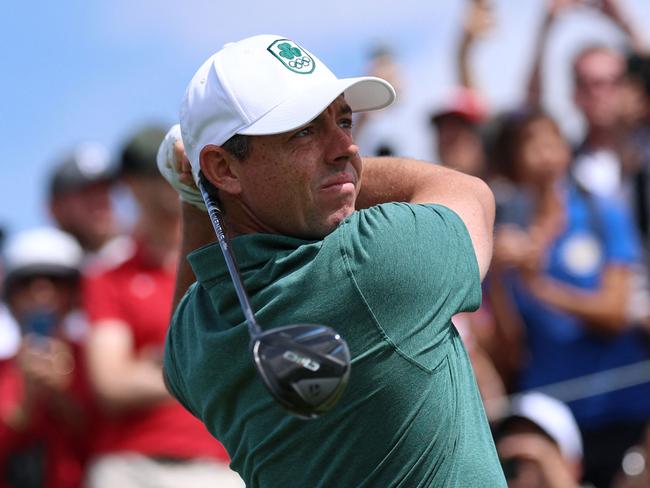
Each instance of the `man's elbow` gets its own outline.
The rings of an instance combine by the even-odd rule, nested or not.
[[[483,180],[473,176],[473,184],[475,187],[474,193],[475,197],[479,202],[484,214],[484,220],[486,225],[486,229],[491,235],[494,227],[495,209],[496,208],[494,195],[488,184]]]
[[[481,281],[485,276],[489,268],[491,262],[493,249],[493,233],[495,214],[495,201],[493,193],[489,186],[481,178],[471,177],[472,179],[470,191],[472,195],[478,202],[477,210],[480,214],[477,219],[478,223],[478,231],[479,235],[474,244],[480,273]]]

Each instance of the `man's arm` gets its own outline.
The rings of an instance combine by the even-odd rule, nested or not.
[[[365,208],[385,202],[432,203],[446,206],[458,214],[466,226],[472,241],[482,279],[488,270],[492,253],[492,237],[495,208],[494,197],[486,183],[479,179],[438,165],[400,158],[364,158],[364,165],[361,188],[357,203],[357,208]]]
[[[470,89],[477,89],[473,73],[470,67],[470,52],[475,44],[476,40],[486,35],[494,26],[495,21],[490,2],[486,0],[470,0],[469,4],[463,24],[463,28],[457,54],[457,61],[458,77],[460,85]]]
[[[185,153],[181,135],[180,125],[174,124],[169,130],[161,144],[157,154],[157,164],[161,174],[179,194],[181,206],[181,250],[173,299],[173,309],[174,311],[189,287],[195,280],[195,276],[186,258],[189,253],[215,240],[214,233],[201,195],[195,184],[190,163]]]
[[[169,399],[169,395],[163,383],[160,351],[151,351],[151,357],[136,357],[134,352],[133,337],[128,325],[121,321],[112,319],[99,321],[93,325],[86,343],[86,357],[90,381],[100,400],[103,407],[110,412],[118,412],[122,410],[157,404],[161,401]]]
[[[648,47],[636,26],[631,22],[623,10],[621,4],[620,0],[602,0],[600,7],[601,11],[620,29],[627,38],[633,52],[647,54],[648,52]]]
[[[532,293],[540,300],[560,310],[578,317],[583,320],[587,328],[595,332],[618,334],[630,325],[627,315],[628,294],[630,289],[631,271],[628,267],[609,264],[605,270],[599,287],[594,290],[585,290],[553,279],[540,273],[535,274],[527,278],[527,283]]]

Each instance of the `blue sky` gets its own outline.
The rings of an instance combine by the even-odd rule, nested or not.
[[[387,128],[403,141],[407,155],[430,159],[432,145],[424,126],[426,113],[439,102],[454,82],[453,53],[466,0],[423,1],[419,0],[330,0],[322,6],[289,0],[270,2],[258,0],[236,2],[145,0],[72,0],[65,2],[5,2],[0,23],[0,58],[3,68],[0,80],[0,131],[5,142],[2,153],[3,177],[0,181],[0,223],[12,232],[48,222],[44,193],[48,169],[59,154],[84,141],[100,142],[114,154],[130,131],[149,122],[173,123],[185,87],[198,65],[226,42],[263,32],[288,36],[317,54],[338,76],[356,76],[364,72],[369,49],[377,42],[389,43],[396,52],[405,77],[404,91]],[[495,0],[497,28],[473,53],[477,78],[490,104],[497,109],[518,102],[529,64],[529,53],[541,16],[544,0]],[[615,44],[621,41],[620,34],[598,15],[583,8],[567,13],[554,27],[547,57],[548,105],[569,134],[579,134],[580,122],[570,102],[567,65],[578,46],[596,39]],[[650,25],[650,3],[645,0],[621,0],[636,25]]]

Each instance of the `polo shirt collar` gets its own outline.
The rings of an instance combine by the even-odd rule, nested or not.
[[[277,259],[284,255],[288,254],[305,244],[316,244],[323,241],[310,241],[288,236],[272,234],[249,234],[235,237],[229,242],[241,273],[251,269],[256,269],[263,265],[271,259]],[[190,253],[188,259],[198,282],[202,284],[215,280],[220,281],[230,278],[229,273],[218,242],[214,242]]]

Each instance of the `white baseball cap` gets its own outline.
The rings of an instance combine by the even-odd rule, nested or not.
[[[82,264],[83,252],[80,246],[72,236],[58,229],[46,227],[24,231],[11,237],[5,245],[4,254],[4,260],[6,276],[4,281],[9,282],[16,276],[31,275],[43,273],[62,274],[78,273]]]
[[[575,461],[582,461],[583,454],[582,438],[576,421],[571,411],[567,405],[556,399],[540,392],[527,392],[513,397],[510,407],[508,417],[519,417],[527,419],[535,424],[554,440],[565,458]]]
[[[391,104],[395,98],[395,91],[387,81],[374,77],[362,77],[338,79],[319,59],[293,41],[277,35],[259,35],[225,45],[221,50],[211,56],[198,70],[188,85],[180,110],[180,122],[185,149],[192,166],[194,177],[198,179],[200,151],[208,144],[221,145],[235,134],[252,135],[268,135],[291,131],[309,122],[322,113],[342,92],[353,112],[381,109]]]

